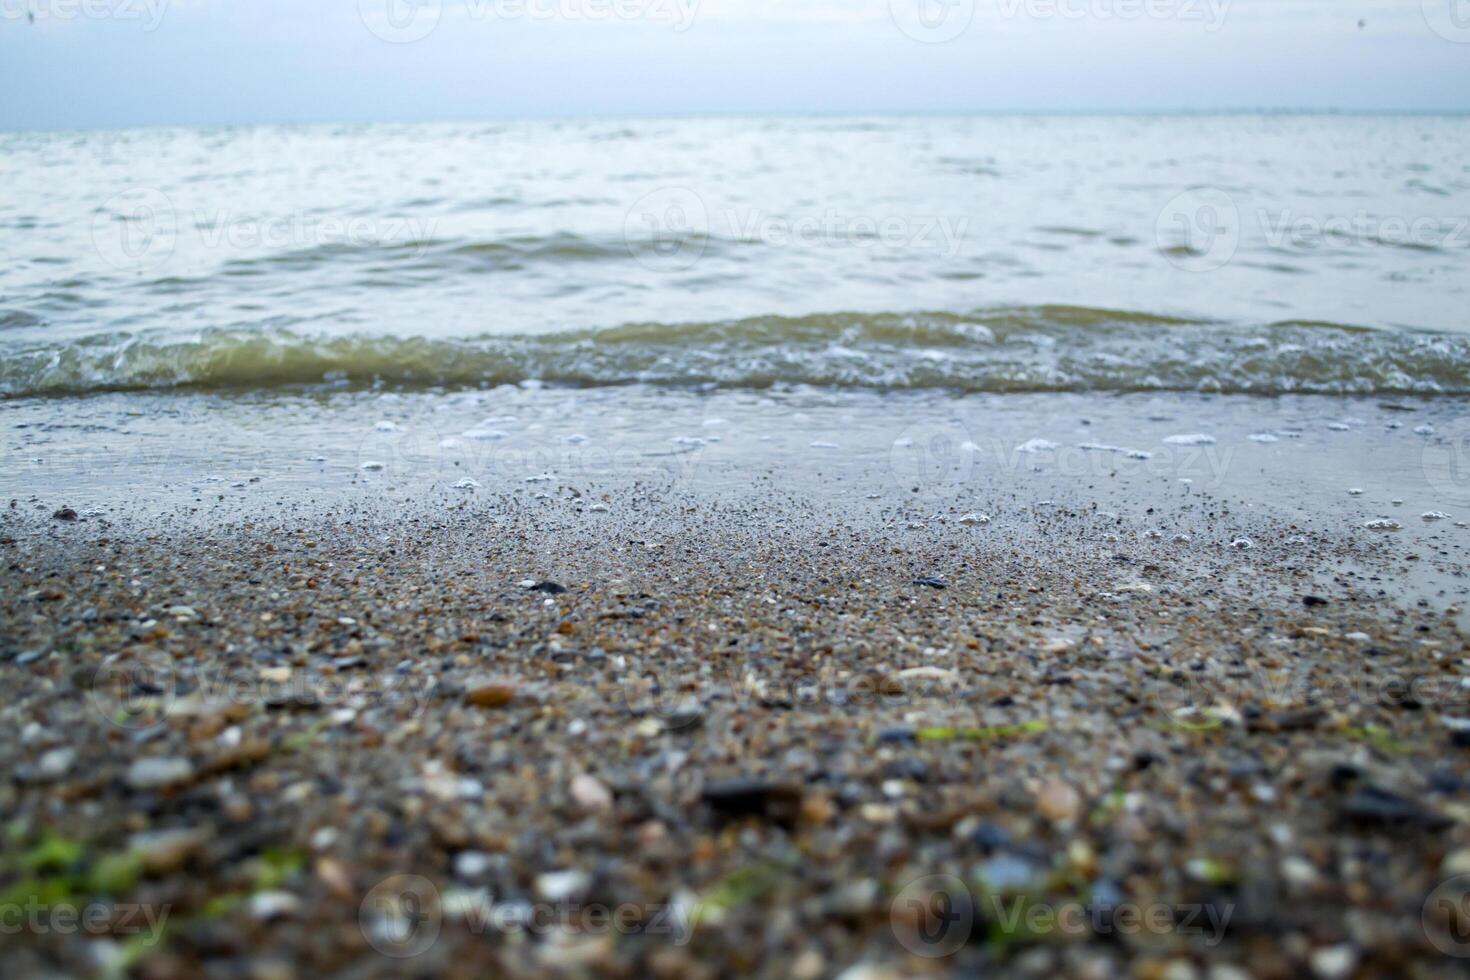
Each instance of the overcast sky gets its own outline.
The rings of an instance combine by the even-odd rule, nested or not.
[[[1470,110],[1470,0],[0,0],[0,129],[316,121],[464,119],[582,115],[1227,109]]]

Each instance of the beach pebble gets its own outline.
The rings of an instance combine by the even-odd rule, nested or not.
[[[176,871],[203,848],[208,838],[202,831],[190,829],[154,832],[135,835],[130,839],[130,849],[139,856],[147,873],[154,875],[164,875]]]
[[[1230,543],[1230,547],[1239,550],[1246,550],[1254,547],[1253,542],[1248,538],[1243,536],[1234,539]]]
[[[1320,948],[1311,952],[1310,961],[1313,974],[1321,980],[1343,980],[1351,974],[1356,967],[1358,956],[1353,947],[1347,944],[1341,944],[1335,946]]]
[[[69,507],[65,507],[55,511],[52,515],[54,519],[67,522],[74,522],[78,520],[78,513],[73,509]]]
[[[173,757],[147,757],[134,760],[127,771],[126,780],[129,787],[140,790],[160,789],[186,782],[194,775],[192,763],[188,759]]]
[[[1350,488],[1347,492],[1349,495],[1356,496],[1362,495],[1364,492],[1364,490],[1360,488]]]
[[[1070,785],[1057,779],[1050,779],[1042,786],[1036,797],[1036,810],[1042,817],[1054,823],[1068,823],[1074,821],[1082,804],[1080,795]]]
[[[606,513],[610,511],[610,508],[608,504],[599,502],[591,505],[589,509],[591,512],[600,513]]]
[[[387,468],[384,462],[374,460],[364,461],[359,468],[364,471],[373,472],[381,471]]]
[[[486,708],[497,708],[502,707],[510,703],[516,694],[516,688],[512,685],[504,683],[487,683],[471,688],[466,691],[465,699],[467,704],[477,707]]]
[[[68,747],[52,749],[43,755],[39,761],[37,768],[37,773],[42,779],[51,780],[58,779],[64,776],[71,770],[77,755],[75,749]]]
[[[249,902],[249,911],[251,916],[260,921],[270,921],[295,915],[301,909],[301,902],[294,894],[282,891],[261,891],[251,896]]]
[[[613,796],[608,787],[595,777],[582,773],[573,779],[570,786],[570,796],[583,809],[590,812],[604,812],[612,808]]]
[[[490,870],[492,863],[490,856],[482,852],[476,851],[463,851],[456,855],[453,862],[453,873],[455,877],[465,881],[477,881]]]
[[[584,872],[576,870],[561,871],[544,873],[535,878],[535,887],[537,895],[544,900],[552,903],[570,901],[585,893],[592,883],[590,876]]]

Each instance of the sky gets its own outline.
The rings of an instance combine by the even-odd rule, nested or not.
[[[1227,110],[1470,111],[1470,0],[0,0],[0,129],[120,128],[140,126],[716,114],[1187,111]]]

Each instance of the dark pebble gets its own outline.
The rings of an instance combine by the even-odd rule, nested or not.
[[[877,733],[876,739],[879,744],[902,744],[911,743],[916,740],[916,734],[913,728],[905,726],[895,726],[882,728]]]
[[[567,592],[567,588],[557,583],[550,581],[541,581],[531,587],[530,591],[551,594],[561,594]]]
[[[1387,827],[1417,827],[1433,830],[1442,830],[1454,822],[1441,815],[1428,810],[1411,800],[1372,786],[1365,786],[1352,792],[1343,803],[1342,815],[1351,822],[1366,826]]]
[[[65,507],[54,512],[53,518],[57,520],[71,522],[77,521],[79,517],[78,513],[73,509],[69,507]]]
[[[1307,607],[1313,607],[1324,606],[1328,604],[1328,599],[1314,595],[1307,595],[1302,597],[1303,604]]]
[[[947,588],[947,583],[936,577],[923,577],[914,580],[913,584],[936,589],[943,589]]]
[[[725,818],[758,817],[782,824],[794,824],[799,811],[801,799],[800,789],[792,785],[751,778],[737,778],[707,783],[702,793],[702,800],[717,813]]]

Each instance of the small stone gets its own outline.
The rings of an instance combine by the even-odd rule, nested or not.
[[[1470,848],[1464,848],[1452,852],[1445,857],[1440,867],[1441,875],[1447,878],[1461,875],[1470,874]]]
[[[1321,948],[1313,951],[1310,957],[1310,962],[1313,973],[1322,980],[1341,980],[1350,975],[1357,963],[1357,954],[1352,946],[1344,944]]]
[[[187,829],[155,832],[136,835],[130,839],[130,847],[141,859],[145,871],[152,875],[166,875],[177,871],[192,857],[200,852],[207,840],[206,835],[198,830]]]
[[[568,592],[567,588],[557,583],[550,581],[539,581],[525,587],[531,591],[554,595]]]
[[[351,874],[343,862],[331,857],[324,856],[317,859],[314,866],[315,875],[327,888],[332,895],[340,900],[349,900],[355,893]]]
[[[535,886],[538,896],[550,903],[570,901],[585,893],[591,885],[591,877],[584,872],[576,870],[543,873],[535,878]]]
[[[69,507],[63,507],[53,513],[53,518],[60,521],[71,522],[76,522],[79,518],[78,512]]]
[[[613,807],[613,795],[606,785],[591,775],[580,774],[571,781],[570,795],[581,808],[589,812],[606,812]]]
[[[508,705],[513,699],[516,693],[516,689],[513,685],[502,683],[489,683],[470,688],[466,693],[465,698],[468,705],[484,708],[499,708]]]
[[[736,778],[707,784],[701,794],[704,802],[722,816],[730,818],[749,816],[758,816],[778,823],[793,824],[801,807],[802,793],[798,787],[754,778]]]
[[[263,891],[252,895],[249,901],[249,909],[251,916],[260,921],[270,921],[291,916],[298,912],[301,906],[300,900],[292,893],[281,891]]]
[[[1036,802],[1037,810],[1043,817],[1054,823],[1068,823],[1074,821],[1081,806],[1081,799],[1076,790],[1066,783],[1053,778],[1045,783],[1038,794]]]
[[[1301,598],[1305,607],[1318,607],[1328,605],[1328,600],[1319,596],[1313,595],[1305,595]]]
[[[947,588],[947,584],[940,578],[930,576],[928,577],[922,577],[914,580],[912,584],[936,589],[943,589]]]
[[[809,948],[799,954],[791,966],[790,977],[794,980],[819,980],[825,974],[827,965],[822,953],[815,949]]]
[[[139,790],[149,790],[166,788],[184,783],[193,778],[194,772],[192,764],[187,758],[171,758],[149,757],[135,760],[129,768],[126,778],[128,787]]]
[[[38,775],[44,779],[51,780],[58,779],[66,775],[71,769],[75,761],[77,754],[75,750],[69,747],[52,750],[44,754],[39,761],[37,768]]]
[[[464,851],[456,855],[453,864],[453,872],[456,878],[466,881],[473,882],[482,878],[491,869],[491,859],[489,855],[478,851]]]

